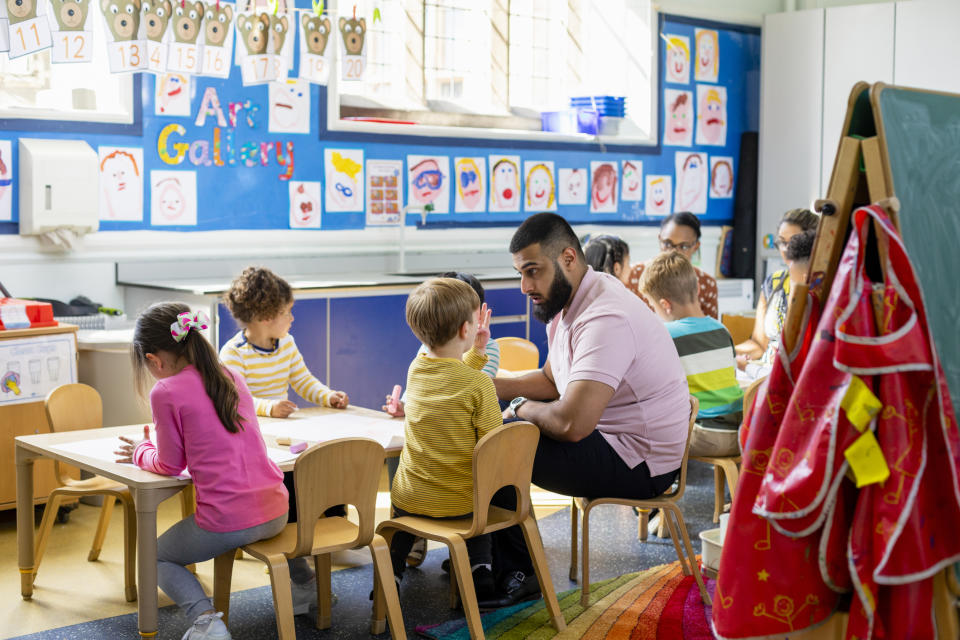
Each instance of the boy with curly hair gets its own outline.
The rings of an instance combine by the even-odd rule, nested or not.
[[[247,267],[233,282],[222,299],[242,329],[220,349],[220,360],[243,375],[254,399],[257,415],[286,418],[298,408],[288,397],[288,387],[292,387],[305,400],[322,406],[343,409],[348,406],[349,398],[345,392],[331,390],[309,372],[289,330],[294,318],[292,311],[294,302],[291,288],[287,282],[268,269],[259,267]]]

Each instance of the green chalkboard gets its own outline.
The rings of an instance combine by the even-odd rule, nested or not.
[[[960,256],[960,95],[876,85],[871,94],[882,146],[887,159],[888,183],[901,205],[899,217],[903,238],[919,279],[936,347],[946,374],[955,408],[960,408]]]

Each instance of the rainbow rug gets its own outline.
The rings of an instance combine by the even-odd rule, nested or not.
[[[580,606],[580,590],[576,589],[557,594],[568,627],[559,635],[551,625],[543,600],[522,603],[483,615],[482,619],[486,638],[501,640],[581,639],[586,640],[712,640],[714,636],[710,627],[711,607],[703,605],[694,577],[683,575],[678,562],[592,584],[589,607]],[[417,627],[418,634],[432,640],[469,640],[469,633],[464,618],[435,625]],[[713,596],[714,580],[707,580],[707,591]]]

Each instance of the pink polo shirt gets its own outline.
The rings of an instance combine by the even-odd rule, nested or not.
[[[150,394],[151,407],[156,428],[157,443],[144,442],[134,450],[133,460],[139,467],[162,475],[178,475],[188,466],[195,487],[197,499],[196,522],[203,529],[213,532],[228,532],[249,528],[277,518],[288,510],[288,493],[282,482],[283,473],[269,458],[259,428],[252,397],[242,377],[228,367],[223,368],[235,381],[239,394],[238,409],[244,428],[236,433],[230,433],[224,428],[204,387],[200,374],[193,365],[189,365],[173,376],[158,380]]]
[[[665,326],[650,309],[617,278],[588,269],[569,307],[548,324],[549,360],[558,392],[562,396],[570,383],[580,380],[596,381],[612,387],[615,392],[596,427],[630,469],[645,461],[653,477],[670,472],[680,467],[686,441],[689,416],[688,388],[684,372],[672,340]]]

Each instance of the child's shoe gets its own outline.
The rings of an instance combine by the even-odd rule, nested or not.
[[[316,579],[314,578],[305,583],[299,583],[291,581],[293,608],[294,615],[300,615],[307,614],[311,608],[316,608],[317,604],[317,586]]]
[[[427,552],[427,540],[421,537],[417,537],[414,542],[412,547],[406,559],[407,565],[411,567],[419,567],[423,562]]]
[[[472,576],[476,595],[478,602],[488,600],[494,596],[495,592],[495,583],[493,574],[490,568],[483,566],[479,566],[472,571]]]
[[[192,626],[186,631],[181,640],[231,640],[232,636],[226,626],[221,619],[223,615],[220,611],[215,613],[202,614],[195,619]]]

